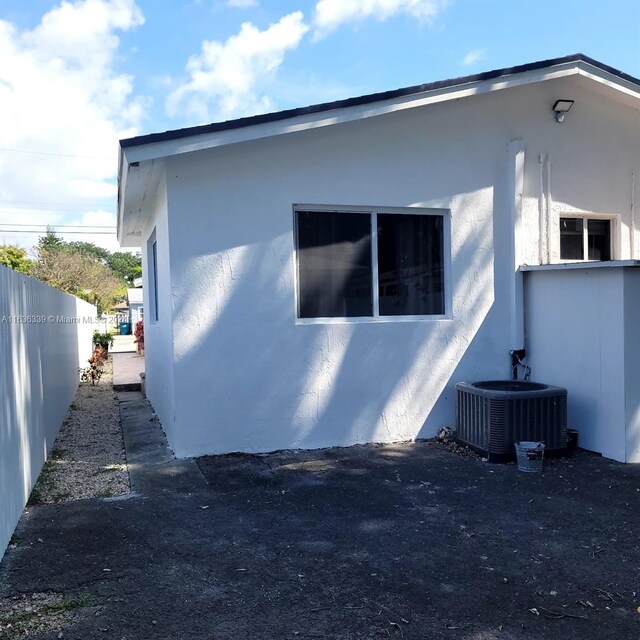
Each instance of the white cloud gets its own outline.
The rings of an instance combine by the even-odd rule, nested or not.
[[[101,232],[103,227],[115,227],[117,222],[115,213],[108,211],[98,210],[90,211],[83,214],[79,221],[80,224],[94,227]],[[119,247],[117,239],[114,235],[104,235],[96,234],[90,239],[82,235],[66,236],[66,240],[74,240],[91,241],[111,251],[123,251]],[[64,232],[60,235],[65,236]]]
[[[189,77],[168,96],[166,107],[170,116],[187,115],[198,118],[201,122],[250,115],[273,109],[273,103],[265,91],[284,59],[286,52],[296,48],[308,29],[302,13],[298,11],[285,16],[262,31],[248,21],[242,24],[239,32],[223,42],[203,41],[200,53],[191,57],[186,66]]]
[[[133,96],[133,81],[130,76],[115,72],[114,64],[119,47],[118,32],[132,29],[142,24],[144,19],[134,0],[78,0],[74,2],[63,1],[43,16],[39,24],[33,30],[20,30],[8,21],[0,20],[0,200],[0,223],[23,224],[78,224],[83,212],[115,207],[115,174],[117,167],[117,142],[119,138],[134,135],[148,105],[145,99]],[[2,238],[27,246],[34,243],[38,236],[2,234]],[[113,243],[106,235],[90,238],[75,236],[102,244]]]
[[[426,24],[431,24],[444,7],[448,4],[448,0],[318,0],[316,6],[313,20],[316,38],[323,36],[344,24],[362,21],[371,18],[382,21],[400,13],[405,13]]]
[[[243,9],[258,6],[258,0],[227,0],[227,6],[234,8],[239,8]]]
[[[475,64],[486,57],[487,52],[487,48],[479,48],[471,51],[464,56],[462,63],[465,66],[471,66]]]

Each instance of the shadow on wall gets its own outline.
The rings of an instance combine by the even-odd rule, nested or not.
[[[229,248],[218,253],[195,258],[189,268],[211,277],[205,300],[185,288],[175,299],[176,363],[176,378],[192,395],[176,392],[176,432],[181,440],[173,444],[179,456],[240,450],[257,452],[287,448],[311,448],[367,442],[395,441],[434,436],[437,428],[454,420],[454,383],[462,378],[494,377],[508,375],[508,319],[494,302],[493,253],[493,225],[487,220],[477,228],[470,226],[455,233],[452,251],[453,321],[310,325],[296,325],[291,290],[291,232],[254,244]],[[468,211],[477,204],[477,193],[458,196],[450,207],[455,211]],[[280,272],[276,288],[270,275],[275,261],[280,260]],[[275,287],[277,304],[249,303],[263,300]],[[190,397],[189,403],[180,404],[180,398]]]
[[[470,118],[466,100],[448,104],[445,111],[433,106],[427,119],[419,109],[398,119],[381,117],[374,128],[367,122],[302,134],[298,142],[285,136],[269,142],[258,141],[175,161],[174,184],[177,202],[194,210],[188,237],[176,220],[171,233],[179,248],[188,247],[189,254],[176,260],[172,252],[174,328],[177,439],[174,444],[180,456],[236,450],[255,451],[428,437],[454,419],[454,382],[465,380],[510,376],[509,350],[523,345],[511,345],[511,236],[506,165],[508,139],[527,139],[525,191],[529,213],[536,212],[541,185],[537,157],[553,150],[553,204],[568,203],[585,210],[609,209],[610,189],[582,188],[585,176],[594,176],[593,154],[581,154],[582,172],[571,159],[576,147],[556,142],[560,132],[584,133],[584,140],[601,118],[570,119],[560,131],[550,117],[544,91],[531,106],[529,89],[506,94],[504,103]],[[313,325],[295,325],[291,216],[291,202],[326,203],[329,188],[336,203],[363,204],[356,200],[392,205],[391,198],[422,207],[448,207],[452,212],[452,248],[453,320],[447,321]],[[626,173],[616,184],[627,199],[629,178]],[[604,128],[602,141],[615,164],[616,145],[607,142]],[[257,185],[247,190],[247,171],[254,171]],[[296,145],[302,143],[314,152],[302,155]],[[222,208],[224,230],[215,210],[216,203]],[[478,96],[478,104],[488,106],[489,97]],[[519,118],[517,106],[527,115],[526,123]],[[348,144],[348,155],[334,152]],[[563,85],[549,85],[549,94]],[[462,183],[466,193],[455,196]]]
[[[247,191],[243,172],[248,161],[241,148],[226,151],[220,202],[226,203],[223,233],[215,227],[221,223],[202,203],[211,203],[208,177],[219,158],[193,159],[177,167],[174,174],[189,181],[174,186],[197,211],[188,236],[179,228],[171,229],[177,246],[189,249],[182,257],[172,252],[176,407],[174,447],[180,456],[240,450],[254,452],[296,447],[311,448],[375,441],[394,441],[433,436],[439,427],[454,421],[454,383],[459,380],[509,376],[510,318],[508,275],[510,252],[493,248],[509,240],[506,173],[507,145],[472,131],[449,150],[444,134],[429,130],[429,141],[412,139],[390,123],[381,130],[385,137],[377,141],[383,154],[387,143],[400,150],[395,162],[409,168],[388,178],[380,170],[380,157],[370,153],[357,156],[359,175],[382,176],[379,183],[353,182],[353,169],[345,159],[323,167],[323,182],[309,179],[309,168],[289,161],[296,149],[283,139],[275,149],[251,146],[251,165],[261,166],[260,185],[270,188]],[[293,244],[291,202],[324,202],[327,197],[327,180],[337,201],[353,202],[366,191],[371,201],[392,206],[388,199],[399,193],[412,206],[448,208],[451,212],[451,277],[453,313],[451,320],[346,324],[296,324],[293,290]],[[425,147],[443,150],[439,162],[426,166],[411,162]],[[318,135],[307,140],[321,160],[328,154],[325,147],[341,141]],[[455,195],[460,182],[451,172],[453,160],[466,185],[466,192]],[[495,158],[495,165],[475,166],[476,157]],[[369,130],[364,126],[356,141],[366,143]],[[253,213],[260,210],[282,213],[260,216]],[[251,211],[250,221],[243,221],[242,211]],[[418,199],[426,190],[431,192],[428,201]],[[279,187],[284,172],[288,178],[286,186]],[[272,152],[279,161],[266,162]]]
[[[95,307],[0,265],[0,551],[4,550],[24,507],[73,398],[78,385],[78,365],[90,355],[92,327],[90,323],[63,322],[63,318],[96,317]]]

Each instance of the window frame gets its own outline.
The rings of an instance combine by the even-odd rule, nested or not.
[[[148,239],[146,244],[147,248],[147,255],[148,279],[149,293],[148,297],[149,305],[149,320],[151,324],[157,324],[159,320],[158,285],[159,283],[157,257],[157,246],[156,229],[154,228]]]
[[[610,224],[610,261],[620,260],[619,249],[620,244],[619,239],[620,214],[568,211],[559,211],[557,219],[557,233],[556,237],[557,245],[557,261],[561,264],[573,264],[603,262],[603,261],[588,259],[588,220],[608,221]],[[562,218],[581,219],[583,222],[583,253],[586,257],[582,259],[563,259],[561,256],[561,237],[560,222]]]
[[[292,208],[293,226],[294,310],[295,323],[300,325],[321,324],[356,324],[371,323],[428,322],[452,319],[451,280],[451,209],[441,208],[370,206],[338,205],[326,205],[295,203]],[[299,288],[300,284],[298,252],[298,211],[305,211],[323,213],[347,213],[369,214],[371,225],[372,310],[373,316],[299,318]],[[444,313],[436,315],[405,315],[379,316],[378,244],[377,214],[418,215],[440,216],[443,220],[443,283]]]

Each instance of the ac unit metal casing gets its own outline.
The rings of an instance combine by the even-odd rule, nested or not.
[[[489,462],[504,462],[515,458],[514,443],[518,441],[539,441],[545,443],[545,455],[560,455],[566,452],[567,444],[567,390],[561,387],[531,382],[509,381],[487,381],[474,383],[461,382],[456,384],[456,439],[488,458]]]

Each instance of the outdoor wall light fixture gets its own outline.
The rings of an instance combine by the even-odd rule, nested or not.
[[[557,123],[561,123],[565,120],[565,115],[572,107],[574,103],[574,100],[560,99],[555,102],[553,106],[553,110],[555,114],[555,119]]]

